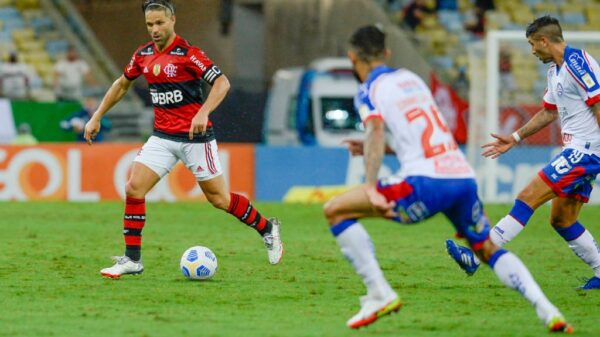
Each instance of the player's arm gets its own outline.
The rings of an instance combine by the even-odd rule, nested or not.
[[[491,134],[496,140],[492,142],[482,145],[484,152],[481,154],[485,157],[490,157],[494,159],[498,157],[502,154],[508,151],[522,140],[536,133],[554,121],[558,118],[558,111],[544,108],[539,111],[523,126],[510,135]]]
[[[123,75],[113,83],[105,95],[101,103],[88,122],[85,127],[84,137],[90,146],[93,140],[100,130],[102,117],[117,103],[121,100],[132,86],[133,82]]]
[[[371,118],[366,121],[366,138],[363,145],[364,150],[365,174],[365,192],[373,208],[384,217],[394,217],[398,215],[394,210],[395,202],[387,200],[377,189],[378,173],[382,163],[386,146],[385,137],[385,130],[384,121],[380,118]]]
[[[364,141],[360,139],[346,139],[341,143],[345,144],[348,150],[351,154],[353,156],[362,156],[364,153]],[[385,154],[395,154],[395,151],[386,142],[385,147]]]
[[[189,139],[192,140],[194,133],[199,133],[203,134],[205,132],[208,125],[208,117],[211,112],[215,110],[224,99],[230,88],[230,83],[225,75],[221,75],[216,79],[206,100],[193,119],[189,131]]]
[[[600,102],[595,102],[591,107],[591,108],[595,115],[598,124],[600,127]]]
[[[380,118],[372,118],[366,121],[366,138],[363,146],[364,150],[365,174],[365,181],[367,185],[376,185],[378,178],[378,173],[385,154],[385,129],[383,120]]]

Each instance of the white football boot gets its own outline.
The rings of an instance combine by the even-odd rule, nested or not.
[[[268,221],[272,224],[272,228],[271,232],[263,236],[263,240],[268,253],[269,262],[272,264],[277,264],[281,261],[284,251],[283,244],[281,240],[280,233],[280,223],[278,219],[274,218],[270,218]]]
[[[121,275],[132,274],[134,275],[142,273],[144,269],[141,261],[132,261],[129,257],[125,256],[114,256],[111,258],[115,261],[115,265],[111,267],[102,269],[100,272],[102,276],[109,278],[116,279],[120,278]]]
[[[368,295],[360,297],[361,308],[359,312],[347,321],[347,326],[353,329],[355,329],[366,326],[373,323],[379,318],[397,311],[401,308],[402,304],[398,296],[395,292],[391,292],[386,298],[381,298],[372,295]]]

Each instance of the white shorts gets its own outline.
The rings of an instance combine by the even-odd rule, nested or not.
[[[151,136],[137,155],[134,161],[143,164],[151,169],[161,178],[170,172],[180,159],[199,181],[209,180],[222,174],[222,168],[219,160],[216,139],[206,143],[188,143],[172,141],[154,136]]]

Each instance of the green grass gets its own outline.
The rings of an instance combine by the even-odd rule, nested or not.
[[[404,226],[379,220],[364,221],[376,245],[380,263],[388,278],[403,300],[404,306],[400,313],[359,331],[349,331],[344,322],[358,310],[358,298],[364,291],[362,283],[342,256],[323,219],[320,205],[257,204],[262,214],[280,216],[286,251],[282,264],[269,266],[260,237],[228,215],[198,203],[148,204],[148,223],[144,231],[144,275],[115,281],[101,278],[98,270],[111,264],[108,256],[122,253],[121,221],[123,204],[41,203],[0,203],[0,336],[125,336],[129,337],[160,336],[430,336],[535,336],[548,335],[532,309],[516,292],[503,287],[486,266],[468,279],[446,255],[443,241],[453,235],[453,229],[443,217],[436,217],[420,225]],[[577,277],[591,275],[589,268],[577,258],[547,223],[549,208],[542,207],[519,238],[506,247],[521,257],[546,293],[576,328],[576,336],[600,336],[600,291],[579,294],[573,289],[581,284]],[[185,281],[177,267],[183,250],[194,245],[206,245],[218,256],[219,269],[214,279],[206,282]],[[598,206],[585,206],[580,220],[599,238]],[[487,207],[488,216],[495,222],[508,211],[509,205]]]

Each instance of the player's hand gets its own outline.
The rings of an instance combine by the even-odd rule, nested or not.
[[[84,137],[88,144],[91,145],[93,141],[96,137],[100,130],[101,126],[101,125],[100,121],[96,120],[95,118],[91,118],[86,124],[84,130]]]
[[[490,157],[493,159],[497,158],[502,154],[508,151],[516,144],[516,140],[510,135],[500,135],[492,133],[491,136],[495,138],[496,140],[492,142],[482,145],[482,147],[484,150],[482,154],[485,157]]]
[[[363,140],[355,139],[346,139],[341,142],[345,144],[348,150],[351,154],[353,156],[359,156],[364,154],[363,149],[363,144],[364,144]]]
[[[396,203],[393,201],[388,201],[384,195],[377,191],[376,186],[372,185],[368,185],[365,187],[365,191],[370,202],[373,208],[384,217],[389,218],[396,217],[399,215],[395,210]]]
[[[206,114],[202,112],[198,112],[194,117],[191,122],[191,125],[189,131],[189,139],[193,141],[194,133],[198,133],[202,135],[206,132],[208,125],[208,114]]]

